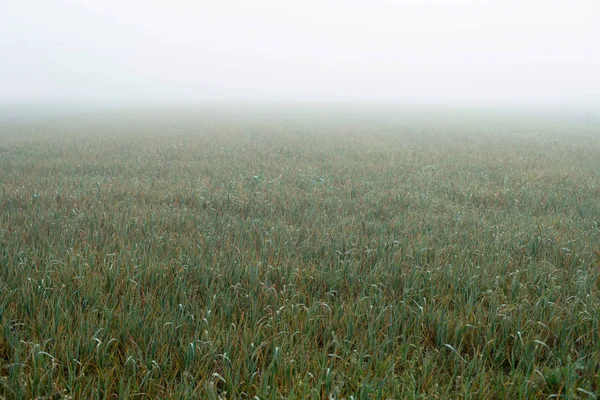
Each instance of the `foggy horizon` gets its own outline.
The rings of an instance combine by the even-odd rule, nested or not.
[[[0,49],[4,57],[0,69],[0,107],[47,106],[69,108],[209,104],[384,104],[451,107],[548,108],[563,107],[586,110],[600,109],[600,50],[600,8],[598,0],[579,0],[567,3],[556,1],[398,1],[378,1],[367,5],[357,1],[304,2],[296,5],[266,0],[249,4],[241,1],[203,2],[179,1],[170,5],[131,1],[121,5],[117,0],[83,2],[63,0],[8,0],[0,4]]]

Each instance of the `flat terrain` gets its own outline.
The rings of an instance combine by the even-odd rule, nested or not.
[[[316,113],[237,115],[222,113],[135,113],[2,124],[0,131],[0,398],[314,398],[426,398],[594,398],[600,391],[600,131],[556,122],[461,115],[328,115]]]

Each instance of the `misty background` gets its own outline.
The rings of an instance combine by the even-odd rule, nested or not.
[[[269,0],[245,1],[223,0],[216,1],[22,0],[0,0],[0,105],[14,115],[34,106],[43,111],[96,107],[180,104],[199,102],[288,103],[300,102],[385,103],[444,106],[482,106],[549,109],[574,112],[580,119],[597,112],[600,101],[600,2],[596,0],[487,0],[426,0],[328,1],[306,0],[299,2]]]

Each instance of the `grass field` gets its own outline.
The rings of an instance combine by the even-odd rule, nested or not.
[[[134,113],[5,124],[0,128],[0,398],[35,398],[239,398],[438,399],[595,398],[600,391],[600,132],[591,128],[501,116],[485,118],[471,115],[329,115],[322,113],[231,115],[224,113]]]

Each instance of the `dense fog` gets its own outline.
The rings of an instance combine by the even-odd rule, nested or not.
[[[130,1],[4,0],[0,3],[0,104],[13,106],[22,104],[91,105],[243,101],[248,102],[388,102],[437,105],[568,106],[586,113],[600,97],[600,23],[599,2],[594,0],[460,1],[351,1],[345,0],[286,2],[272,0],[244,1]]]

